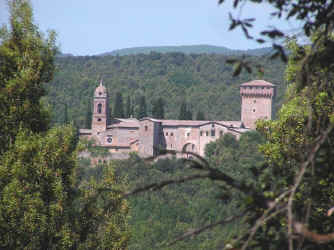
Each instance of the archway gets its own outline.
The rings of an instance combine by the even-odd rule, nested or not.
[[[184,157],[188,158],[192,158],[192,153],[198,154],[197,146],[193,143],[187,143],[183,146],[182,151],[184,155]]]

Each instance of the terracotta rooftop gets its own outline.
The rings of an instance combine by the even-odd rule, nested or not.
[[[130,128],[139,127],[139,122],[137,121],[121,121],[123,122],[116,123],[109,126],[108,127],[108,128],[117,127]]]
[[[241,86],[269,86],[274,87],[275,85],[269,82],[262,80],[255,80],[241,84]]]
[[[163,126],[192,126],[194,127],[201,126],[212,123],[220,124],[227,127],[231,127],[239,128],[241,125],[241,121],[206,121],[184,120],[174,120],[156,119],[148,117],[144,117],[146,118],[141,119],[141,121],[146,120],[150,120],[154,122],[159,122]],[[118,119],[118,118],[113,121],[118,121],[108,126],[108,128],[114,128],[118,127],[127,128],[133,128],[140,127],[140,121],[139,121],[135,119]]]
[[[203,121],[185,120],[154,120],[162,123],[162,126],[201,126],[207,124],[214,123],[221,124],[228,127],[232,126],[235,127],[240,127],[241,123],[240,121]]]

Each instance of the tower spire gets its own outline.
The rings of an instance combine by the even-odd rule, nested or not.
[[[100,82],[100,86],[103,86],[103,77],[101,77]]]

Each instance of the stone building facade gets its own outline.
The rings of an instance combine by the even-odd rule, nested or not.
[[[187,156],[187,152],[193,152],[203,156],[205,152],[205,147],[208,143],[216,140],[225,133],[230,133],[234,135],[238,138],[241,133],[254,129],[256,120],[261,119],[271,119],[272,111],[272,103],[275,91],[275,85],[262,80],[256,80],[245,83],[240,86],[241,102],[241,121],[219,121],[217,120],[211,121],[176,120],[156,119],[148,117],[139,120],[134,118],[122,119],[124,118],[111,118],[108,101],[109,99],[107,90],[101,83],[96,89],[94,93],[92,120],[92,129],[80,129],[80,136],[95,140],[97,145],[108,148],[111,153],[116,156],[121,155],[125,156],[131,152],[136,152],[142,157],[155,156],[160,148],[181,152],[181,155]]]

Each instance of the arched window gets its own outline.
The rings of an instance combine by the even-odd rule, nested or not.
[[[103,104],[99,103],[97,108],[97,112],[100,113],[102,112],[102,105]]]

